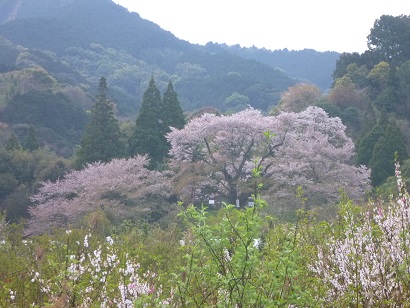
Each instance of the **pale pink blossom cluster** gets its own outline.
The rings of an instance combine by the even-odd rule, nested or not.
[[[185,183],[181,188],[184,192],[193,194],[190,201],[194,200],[198,196],[205,197],[214,194],[222,195],[228,198],[235,200],[238,193],[239,182],[251,175],[251,167],[247,164],[257,156],[265,156],[270,147],[263,132],[275,130],[274,123],[267,117],[263,116],[260,111],[253,109],[248,109],[229,116],[217,116],[213,114],[205,114],[190,121],[184,128],[179,130],[175,128],[166,136],[172,147],[170,153],[173,158],[171,165],[183,169],[187,164],[191,166],[183,176],[193,179]],[[196,193],[199,188],[200,194]]]
[[[410,199],[401,177],[398,162],[396,168],[396,176],[400,194],[396,200],[392,200],[388,206],[371,204],[374,210],[356,215],[347,210],[342,220],[345,225],[343,236],[337,235],[330,238],[327,246],[318,248],[318,260],[312,265],[311,269],[322,278],[328,288],[327,301],[332,302],[348,298],[358,302],[365,307],[389,305],[387,303],[402,303],[409,300],[408,293],[408,279],[410,272]]]
[[[364,166],[355,167],[353,159],[355,152],[353,141],[345,133],[346,128],[339,118],[330,118],[323,109],[316,107],[308,107],[305,111],[298,113],[283,113],[275,117],[279,127],[277,134],[284,136],[284,145],[278,148],[273,159],[272,164],[268,172],[271,179],[278,183],[285,183],[294,190],[298,185],[302,186],[307,195],[319,194],[328,201],[335,201],[340,195],[340,190],[345,191],[353,200],[360,200],[370,188],[370,171]]]
[[[140,277],[137,271],[140,266],[137,262],[136,264],[129,260],[127,260],[124,268],[121,268],[120,271],[124,277],[122,283],[120,283],[118,287],[121,294],[121,299],[117,303],[119,307],[127,308],[128,307],[134,307],[133,304],[140,296],[145,295],[155,294],[159,297],[162,293],[162,287],[160,286],[156,288],[150,283],[155,279],[156,275],[155,273],[148,271]]]
[[[345,133],[346,128],[339,118],[330,118],[322,108],[310,107],[299,113],[282,113],[277,116],[265,116],[259,111],[251,108],[229,116],[217,116],[213,114],[206,114],[192,120],[182,129],[173,129],[167,136],[172,148],[170,153],[173,158],[172,164],[184,172],[185,176],[189,176],[189,170],[184,170],[184,165],[190,164],[192,180],[180,189],[192,193],[199,189],[224,196],[230,202],[234,202],[247,186],[243,184],[250,181],[254,167],[258,168],[261,176],[294,193],[295,188],[301,184],[308,194],[310,191],[320,194],[334,201],[342,188],[354,199],[360,199],[370,187],[369,172],[364,166],[356,167],[353,162],[354,146],[352,141]],[[286,195],[283,191],[277,191],[278,185],[270,193]]]
[[[114,159],[106,164],[100,162],[89,164],[83,169],[70,172],[55,182],[43,182],[41,187],[37,193],[30,198],[33,205],[30,209],[31,219],[28,226],[31,233],[41,233],[49,230],[54,227],[60,227],[70,224],[78,223],[86,214],[104,208],[112,208],[118,213],[130,210],[120,202],[120,198],[108,198],[110,193],[116,196],[125,196],[136,203],[141,207],[145,206],[145,198],[153,196],[167,197],[169,193],[169,180],[166,174],[146,169],[149,160],[144,156],[137,156],[129,159]],[[140,210],[145,211],[150,210],[143,208]]]

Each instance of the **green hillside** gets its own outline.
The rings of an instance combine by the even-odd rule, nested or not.
[[[12,42],[30,49],[30,54],[35,49],[37,53],[47,54],[49,60],[35,63],[42,66],[49,65],[48,71],[59,81],[74,84],[84,84],[88,87],[93,88],[103,74],[111,86],[111,95],[118,105],[118,110],[122,116],[135,116],[143,91],[151,75],[155,75],[160,88],[164,89],[169,80],[173,81],[185,110],[195,110],[208,105],[223,109],[225,100],[236,92],[248,97],[251,104],[266,111],[278,102],[280,92],[296,82],[283,72],[262,63],[225,53],[214,54],[201,47],[178,39],[169,32],[114,3],[109,0],[55,1],[52,10],[40,10],[46,2],[38,0],[29,3],[23,2],[13,4],[7,1],[0,4],[0,9],[3,13],[1,17],[0,35]]]

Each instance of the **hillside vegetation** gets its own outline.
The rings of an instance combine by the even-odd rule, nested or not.
[[[91,0],[83,1],[53,1],[46,11],[42,1],[19,2],[7,1],[0,3],[0,9],[4,15],[0,21],[0,35],[14,43],[37,51],[47,51],[47,60],[43,53],[35,63],[44,67],[60,81],[75,85],[84,84],[92,90],[102,75],[106,77],[111,89],[111,96],[118,102],[119,110],[122,116],[135,115],[138,109],[138,104],[150,77],[154,73],[160,89],[164,90],[169,80],[173,81],[178,91],[183,108],[192,111],[208,105],[222,109],[227,98],[236,93],[246,96],[253,106],[266,110],[277,103],[280,93],[299,79],[309,80],[309,74],[314,82],[317,68],[306,69],[303,76],[290,72],[282,72],[289,66],[283,67],[287,60],[283,59],[267,65],[260,61],[254,61],[241,57],[235,56],[231,50],[215,52],[204,46],[193,45],[179,39],[151,22],[145,20],[108,0],[100,1]],[[324,87],[328,87],[331,74],[337,58],[333,58],[333,64],[323,69],[322,74],[328,81]],[[327,54],[315,52],[313,57],[327,58]],[[300,59],[305,57],[304,53],[300,53]],[[299,60],[305,63],[310,61]]]

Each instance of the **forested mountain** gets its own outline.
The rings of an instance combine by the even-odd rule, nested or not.
[[[335,62],[339,59],[340,53],[333,51],[320,52],[310,49],[306,49],[297,51],[285,49],[281,50],[270,50],[253,47],[248,48],[237,45],[230,46],[225,44],[217,44],[210,42],[205,45],[206,50],[213,52],[222,51],[227,51],[245,58],[253,59],[284,71],[295,78],[303,82],[312,83],[318,86],[323,91],[329,89],[333,81],[332,74],[335,68]]]
[[[111,89],[111,95],[117,103],[120,115],[124,116],[135,115],[151,74],[155,76],[160,89],[165,89],[170,79],[174,82],[184,110],[195,110],[205,106],[211,106],[226,110],[227,99],[236,93],[248,97],[250,104],[265,111],[277,103],[281,92],[300,79],[321,83],[320,87],[325,88],[329,82],[319,81],[314,75],[316,70],[310,69],[311,75],[307,72],[286,71],[290,66],[285,64],[286,59],[282,60],[283,65],[275,60],[268,63],[260,57],[254,59],[247,59],[233,49],[220,50],[215,52],[204,46],[194,45],[179,39],[150,21],[144,20],[136,13],[130,13],[124,8],[108,0],[57,0],[11,1],[7,0],[0,3],[0,35],[13,43],[27,48],[23,55],[14,51],[6,58],[1,58],[1,65],[20,67],[29,64],[22,61],[32,61],[31,65],[40,65],[50,72],[58,81],[75,85],[82,85],[95,90],[99,79],[104,74]],[[327,71],[321,73],[329,79],[335,64],[335,58],[332,66],[326,67]],[[319,57],[328,55],[315,53]],[[238,106],[228,106],[234,110]],[[281,67],[281,71],[272,67]]]

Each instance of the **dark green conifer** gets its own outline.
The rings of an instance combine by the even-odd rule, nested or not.
[[[125,156],[125,146],[121,139],[121,133],[118,121],[114,116],[112,103],[107,98],[107,93],[108,89],[105,77],[101,77],[99,85],[99,94],[97,97],[97,101],[91,111],[90,118],[81,142],[81,147],[77,154],[77,158],[76,163],[77,167],[82,167],[84,164],[98,161],[107,162],[114,158],[117,158]]]
[[[161,95],[156,85],[153,77],[151,77],[148,88],[144,94],[143,99],[136,122],[136,124],[134,132],[130,139],[129,144],[130,155],[133,156],[139,154],[148,154],[150,159],[150,167],[155,168],[164,161],[163,160],[167,153],[167,142],[164,133],[164,125],[165,126],[162,114],[162,108]]]
[[[390,176],[394,176],[395,166],[395,153],[397,153],[401,160],[405,160],[407,156],[406,150],[401,132],[394,121],[390,120],[387,125],[384,134],[382,135],[374,146],[372,156],[368,165],[371,169],[371,179],[373,187],[381,184]]]
[[[18,139],[16,135],[13,132],[10,137],[8,139],[5,145],[5,149],[9,151],[18,151],[22,149]]]
[[[375,111],[372,103],[369,102],[367,105],[363,119],[362,128],[361,132],[363,136],[369,132],[373,127],[377,125],[377,119]]]
[[[186,122],[180,103],[178,99],[178,96],[174,89],[172,82],[170,81],[168,85],[167,89],[163,97],[163,120],[165,125],[166,133],[170,131],[169,127],[173,127],[181,129],[185,126]]]
[[[167,89],[163,96],[162,109],[162,117],[164,125],[164,130],[163,134],[164,136],[171,131],[170,127],[175,127],[173,128],[181,129],[185,126],[186,122],[176,91],[174,89],[172,82],[170,81],[168,85]],[[167,149],[167,155],[171,147],[171,146],[168,142],[166,143]]]
[[[36,133],[34,129],[33,125],[30,125],[27,136],[25,142],[23,146],[23,149],[27,151],[32,151],[36,150],[40,148],[40,144],[37,138]]]
[[[360,140],[357,147],[357,164],[369,166],[369,162],[372,158],[373,152],[374,147],[379,140],[385,133],[388,122],[388,116],[385,110],[383,110],[380,116],[378,123],[367,133]]]

